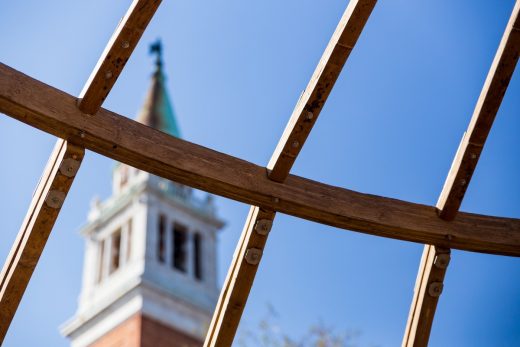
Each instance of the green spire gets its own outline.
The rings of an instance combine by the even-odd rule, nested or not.
[[[176,121],[176,116],[166,89],[165,78],[162,67],[162,46],[160,40],[158,40],[150,46],[150,53],[156,54],[156,59],[155,63],[156,67],[155,71],[152,76],[151,86],[148,92],[143,106],[137,118],[137,121],[144,124],[179,138],[181,137],[180,131]]]

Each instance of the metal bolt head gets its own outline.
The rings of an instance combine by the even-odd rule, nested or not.
[[[272,199],[274,203],[278,203],[279,202],[279,198],[277,197],[273,197]]]
[[[74,177],[76,174],[79,168],[80,164],[80,162],[72,158],[68,158],[63,160],[59,168],[60,172],[64,175],[68,177]]]
[[[85,133],[82,131],[80,134],[81,139],[82,138],[85,138]]]
[[[257,248],[251,248],[246,250],[245,257],[246,262],[251,265],[258,265],[260,261],[262,254],[262,250]]]
[[[298,141],[295,141],[291,144],[292,148],[298,148],[300,144]]]
[[[466,185],[467,182],[466,179],[461,179],[460,183],[462,186]]]
[[[65,193],[56,190],[53,190],[49,191],[45,200],[45,202],[48,206],[52,208],[57,209],[61,207],[64,201],[65,197]]]
[[[474,153],[471,153],[471,157],[472,159],[476,159],[477,157],[478,156]]]
[[[258,234],[262,235],[266,235],[270,232],[272,225],[272,220],[266,219],[261,219],[257,221],[254,227],[254,229]]]
[[[126,49],[130,47],[130,45],[129,41],[126,41],[126,40],[122,42],[121,45],[122,48]]]
[[[105,78],[108,79],[112,78],[113,74],[112,71],[107,71],[105,74]]]
[[[437,268],[441,269],[445,269],[448,267],[450,260],[450,254],[442,253],[441,254],[437,254],[434,260],[434,264]]]
[[[312,120],[313,118],[314,117],[312,112],[308,111],[305,116],[305,119],[308,120]]]
[[[441,294],[443,290],[443,283],[441,282],[432,282],[428,287],[428,294],[433,297],[439,297]]]

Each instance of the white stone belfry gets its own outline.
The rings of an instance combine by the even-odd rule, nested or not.
[[[97,341],[131,317],[137,314],[154,320],[198,341],[202,341],[209,324],[218,296],[216,264],[217,232],[225,224],[217,216],[212,197],[184,186],[122,164],[117,163],[113,171],[113,194],[105,201],[94,200],[86,224],[81,231],[86,243],[82,286],[77,313],[61,327],[61,333],[70,338],[73,347],[100,345]],[[174,136],[180,136],[175,117],[165,86],[161,60],[158,54],[157,66],[145,104],[137,120]]]

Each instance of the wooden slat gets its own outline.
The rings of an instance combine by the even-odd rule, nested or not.
[[[343,67],[359,37],[375,5],[378,0],[351,0],[339,23],[306,88],[299,99],[283,134],[267,167],[270,171],[269,178],[281,183],[287,177],[294,162],[318,117]]]
[[[377,0],[353,0],[349,4],[335,31],[306,89],[300,98],[295,108],[283,135],[268,165],[269,178],[278,182],[284,182],[289,174],[291,168],[314,124],[344,64],[356,42]],[[276,213],[263,211],[257,207],[252,206],[243,231],[241,240],[238,245],[225,282],[206,338],[204,347],[231,346],[253,283],[259,263],[253,266],[243,260],[247,250],[258,249],[262,252],[268,235],[259,235],[254,230],[254,226],[274,219]]]
[[[341,228],[381,236],[450,248],[489,253],[520,256],[520,220],[516,219],[461,213],[450,223],[437,217],[435,207],[418,204],[356,192],[291,175],[281,184],[268,179],[265,168],[168,135],[122,116],[103,109],[91,116],[81,113],[76,106],[76,98],[31,78],[0,63],[0,112],[61,138],[65,138],[81,146],[113,159],[177,182],[248,204]]]
[[[424,249],[414,291],[413,299],[402,345],[402,347],[427,347],[435,312],[439,297],[442,292],[445,273],[450,260],[450,250],[435,247],[427,244]]]
[[[120,22],[91,74],[80,95],[79,106],[80,110],[88,114],[93,114],[97,112],[108,95],[150,21],[160,4],[162,0],[134,0],[127,12]]]
[[[459,209],[485,143],[516,66],[520,52],[520,1],[517,0],[491,67],[477,103],[467,131],[464,135],[453,162],[442,192],[437,204],[441,218],[448,220],[453,219]]]
[[[275,212],[264,210],[252,205],[239,242],[235,251],[234,257],[232,262],[222,289],[220,295],[206,339],[204,346],[231,346],[250,292],[267,239],[269,230],[266,230],[267,234],[261,233],[255,229],[261,228],[261,223],[272,223],[275,216]],[[251,262],[251,258],[248,257],[248,252],[258,257],[256,262]]]
[[[41,254],[67,194],[84,155],[84,150],[65,141],[60,139],[57,143],[35,192],[28,211],[0,275],[0,346],[13,318]]]
[[[453,220],[457,214],[485,143],[518,60],[520,49],[520,14],[520,0],[516,3],[478,101],[468,129],[464,134],[437,204],[440,217],[446,220]],[[436,266],[434,260],[437,256],[438,251],[434,246],[425,245],[423,256],[416,282],[416,287],[402,345],[404,347],[423,347],[427,346],[439,297],[433,297],[426,292],[432,282],[442,283],[446,269]]]

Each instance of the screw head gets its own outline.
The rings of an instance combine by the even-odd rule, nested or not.
[[[121,47],[125,49],[129,48],[130,44],[129,41],[126,40],[121,43]]]
[[[291,148],[298,148],[300,144],[298,141],[294,141],[291,146],[293,147]]]
[[[308,120],[312,120],[313,118],[313,113],[309,111],[308,111],[306,115],[305,114],[305,119]]]
[[[112,78],[113,74],[112,71],[107,71],[105,74],[105,78],[108,79]]]

